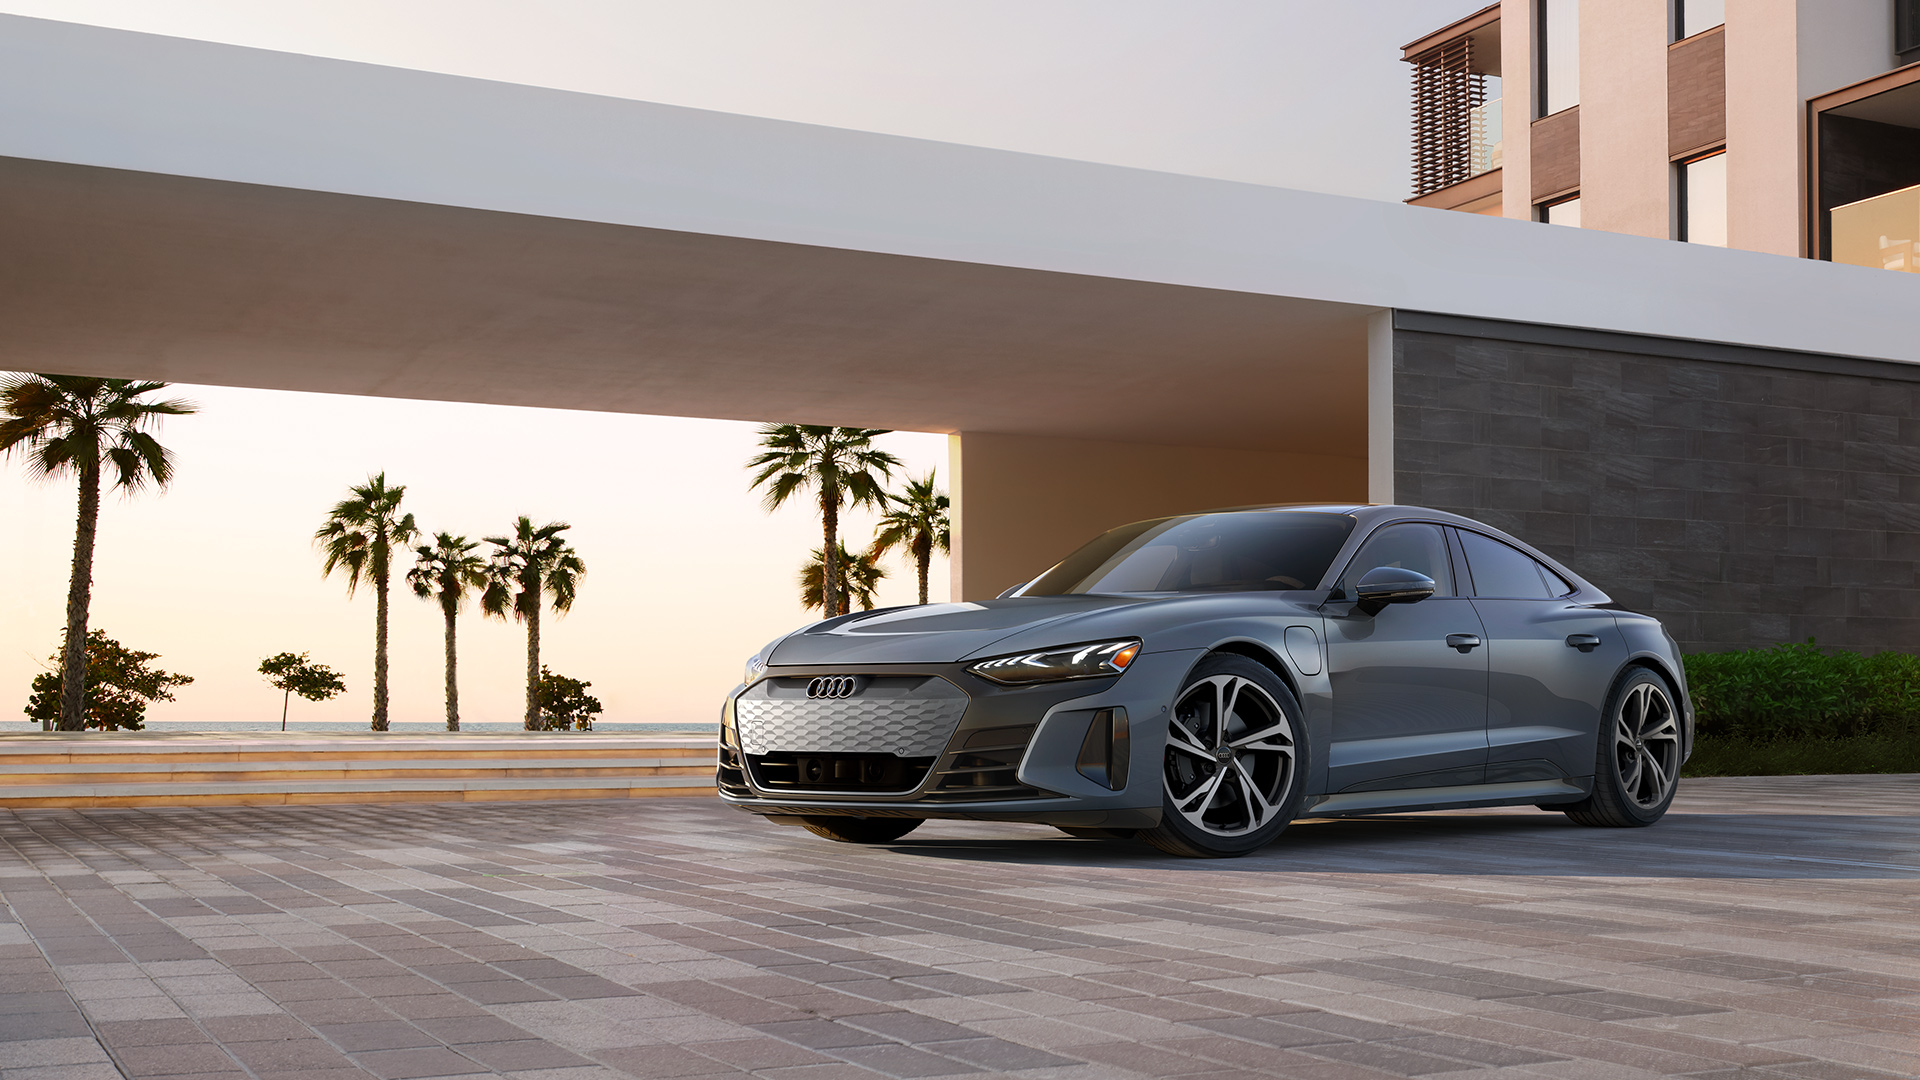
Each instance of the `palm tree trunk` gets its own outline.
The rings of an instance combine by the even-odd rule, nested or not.
[[[838,502],[837,491],[832,499],[823,487],[821,500],[824,540],[822,571],[822,607],[823,617],[830,618],[840,614],[837,548]]]
[[[371,724],[372,731],[383,732],[389,730],[388,705],[388,638],[389,584],[386,573],[382,572],[376,575],[376,649],[374,679],[374,709]]]
[[[58,731],[84,731],[86,715],[87,637],[91,587],[91,574],[100,501],[100,474],[98,464],[81,468],[76,531],[67,612],[67,624],[62,660],[62,689]]]
[[[451,732],[460,731],[457,698],[456,655],[456,611],[452,604],[443,601],[443,610],[445,618],[445,688],[447,729]]]
[[[918,603],[923,606],[928,603],[928,592],[931,546],[931,536],[923,540],[916,540],[914,547],[918,577]]]
[[[539,662],[540,612],[538,601],[539,592],[536,587],[534,594],[536,601],[529,611],[527,618],[528,633],[527,660],[527,683],[525,714],[523,726],[526,731],[539,730],[538,693],[540,674]]]
[[[291,689],[283,691],[283,709],[282,730],[284,733],[287,729],[288,710],[290,703]]]

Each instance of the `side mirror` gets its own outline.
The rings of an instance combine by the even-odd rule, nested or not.
[[[1375,614],[1389,604],[1418,602],[1433,595],[1437,584],[1430,578],[1413,570],[1391,567],[1377,567],[1361,577],[1355,586],[1357,600],[1356,609],[1368,615]]]

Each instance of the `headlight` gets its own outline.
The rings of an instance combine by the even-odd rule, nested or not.
[[[751,685],[765,673],[767,666],[766,650],[751,657],[746,661],[743,679],[743,684]]]
[[[1074,679],[1114,676],[1124,671],[1136,657],[1142,644],[1137,639],[1086,644],[1045,651],[994,658],[973,664],[967,670],[989,680],[1006,685],[1018,685]]]

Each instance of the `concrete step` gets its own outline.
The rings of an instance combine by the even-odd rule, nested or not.
[[[177,732],[0,733],[0,808],[83,806],[238,805],[362,802],[628,798],[712,795],[714,745],[711,737],[574,733],[392,735],[367,732],[342,734]]]

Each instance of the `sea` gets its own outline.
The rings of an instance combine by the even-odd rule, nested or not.
[[[717,736],[717,723],[683,722],[601,722],[595,724],[592,733],[548,732],[558,738],[570,734],[704,734]],[[239,733],[281,731],[280,722],[164,720],[149,718],[144,730],[152,732],[212,732]],[[290,720],[285,727],[288,732],[343,734],[370,731],[368,722],[308,721]],[[480,722],[462,721],[461,733],[525,733],[519,722]],[[403,734],[447,733],[444,721],[432,722],[394,721],[389,728],[392,733]],[[1,726],[0,730],[29,730],[25,724]]]

